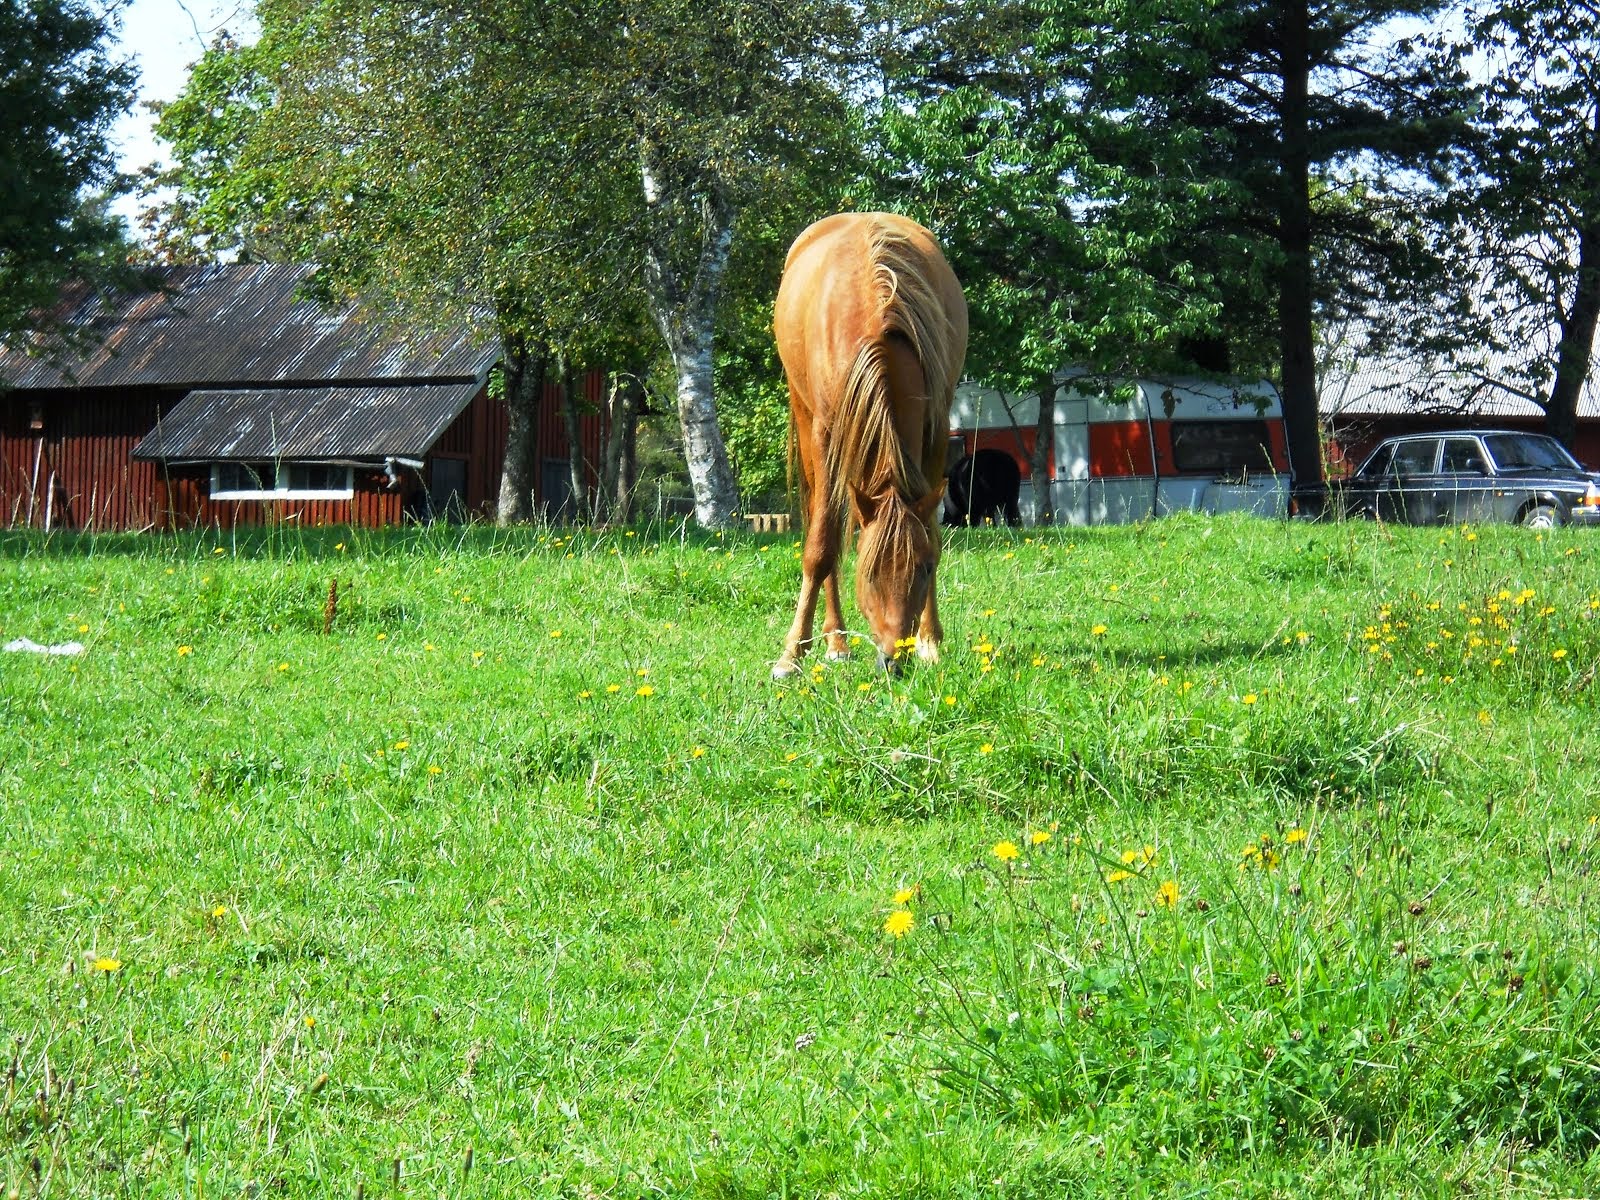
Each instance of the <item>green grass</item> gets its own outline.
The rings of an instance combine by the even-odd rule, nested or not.
[[[179,538],[0,536],[0,640],[85,641],[81,659],[0,655],[0,1185],[19,1196],[1027,1196],[1590,1195],[1600,1192],[1600,927],[1596,917],[1600,544],[1582,534],[1174,519],[1124,529],[954,533],[939,577],[947,653],[892,683],[859,660],[770,681],[798,582],[793,539],[636,532],[279,530]],[[331,633],[322,633],[330,579],[340,586]]]

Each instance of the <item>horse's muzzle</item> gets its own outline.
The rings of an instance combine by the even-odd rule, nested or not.
[[[881,669],[892,678],[898,678],[902,673],[903,667],[898,657],[890,656],[879,650],[877,654],[878,663]]]

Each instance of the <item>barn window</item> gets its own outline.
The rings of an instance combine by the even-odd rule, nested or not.
[[[230,463],[217,463],[212,467],[210,495],[213,500],[290,500],[349,499],[353,494],[353,471],[352,467],[320,463]]]
[[[1247,472],[1267,473],[1272,470],[1267,423],[1262,420],[1173,421],[1171,431],[1174,468],[1182,472],[1201,472],[1232,475]]]

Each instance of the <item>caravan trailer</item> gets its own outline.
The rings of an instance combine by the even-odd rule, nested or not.
[[[1053,516],[1057,524],[1086,525],[1126,523],[1180,511],[1215,513],[1239,511],[1278,516],[1287,513],[1290,485],[1282,405],[1276,389],[1267,381],[1225,383],[1202,379],[1135,380],[1128,400],[1103,397],[1064,373],[1055,400],[1052,446],[1048,461]],[[1037,507],[1028,469],[1038,429],[1038,398],[1008,394],[968,382],[958,388],[951,413],[951,460],[989,446],[1013,454],[1024,474],[1020,506],[1024,520],[1032,523]]]

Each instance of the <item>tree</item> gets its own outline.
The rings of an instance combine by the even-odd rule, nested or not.
[[[130,64],[113,60],[108,46],[114,30],[113,18],[78,0],[0,0],[0,344],[30,340],[36,350],[59,349],[66,332],[47,315],[65,284],[75,281],[101,287],[127,285],[135,280],[124,226],[107,211],[105,200],[129,187],[117,173],[107,136],[110,125],[132,102],[136,73]]]
[[[1133,0],[1113,7],[1094,0],[1010,0],[1014,23],[1025,29],[1033,80],[1021,90],[1013,61],[983,45],[976,73],[982,93],[969,110],[1004,122],[1028,149],[989,174],[1008,192],[1027,176],[1016,165],[1047,164],[1066,202],[1060,226],[1077,223],[1086,270],[1111,265],[1136,303],[1096,285],[1072,311],[1076,327],[1093,331],[1098,316],[1112,336],[1142,338],[1159,354],[1169,353],[1212,307],[1219,333],[1256,345],[1249,331],[1270,328],[1289,429],[1291,463],[1299,483],[1322,479],[1312,334],[1318,314],[1366,304],[1396,267],[1412,273],[1422,265],[1389,236],[1398,226],[1388,215],[1409,203],[1401,167],[1421,177],[1439,165],[1461,129],[1464,77],[1453,57],[1387,34],[1399,18],[1429,18],[1444,0],[1342,0],[1314,7],[1304,0]],[[1053,317],[1054,328],[1082,341],[1072,327]],[[979,119],[968,143],[986,136]],[[1070,256],[1050,262],[1054,271],[1070,265]]]
[[[736,500],[712,391],[714,325],[737,215],[816,169],[838,99],[806,62],[815,54],[815,15],[842,9],[831,0],[761,5],[670,0],[611,0],[591,6],[447,4],[424,0],[367,5],[338,0],[269,0],[261,6],[263,37],[244,70],[219,71],[233,104],[220,108],[244,126],[243,150],[221,146],[222,170],[191,154],[194,200],[179,203],[210,222],[256,221],[255,239],[281,239],[328,267],[330,275],[381,288],[408,311],[458,312],[462,298],[489,295],[496,321],[572,364],[591,362],[612,339],[632,340],[628,319],[647,312],[677,369],[679,418],[700,521],[713,526],[731,521]],[[216,109],[197,95],[187,118],[214,151]]]
[[[1545,410],[1547,431],[1570,446],[1575,438],[1578,399],[1593,368],[1596,328],[1600,321],[1600,6],[1586,0],[1499,0],[1476,11],[1471,28],[1473,39],[1492,71],[1483,96],[1475,172],[1458,190],[1458,223],[1454,232],[1471,269],[1463,274],[1489,302],[1477,308],[1482,326],[1467,325],[1453,350],[1461,358],[1464,343],[1472,372],[1498,390],[1533,401]],[[1485,346],[1491,351],[1487,362],[1471,350]]]

